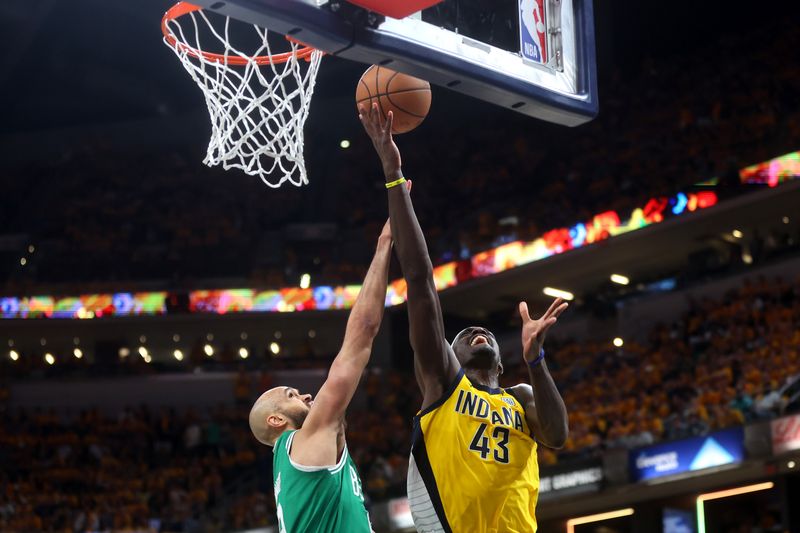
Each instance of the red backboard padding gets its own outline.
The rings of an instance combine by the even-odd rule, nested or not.
[[[441,2],[443,0],[406,0],[402,1],[390,0],[348,0],[350,3],[386,16],[399,19],[404,18],[418,11],[432,6]]]

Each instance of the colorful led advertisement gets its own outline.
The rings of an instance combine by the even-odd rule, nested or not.
[[[744,427],[736,427],[730,429],[719,431],[704,437],[698,437],[651,446],[631,451],[629,455],[629,463],[632,481],[644,481],[660,477],[738,463],[744,459]]]
[[[516,241],[476,254],[469,259],[451,262],[435,267],[433,273],[437,290],[441,291],[472,279],[489,276],[561,253],[661,222],[667,218],[711,207],[719,201],[716,193],[710,189],[688,193],[679,193],[672,197],[654,197],[623,220],[615,210],[599,213],[587,221],[567,227],[551,229],[532,242]],[[202,290],[190,293],[190,312],[220,314],[243,312],[294,312],[310,310],[336,310],[352,308],[360,289],[358,285],[344,286],[322,286],[307,288],[289,288],[261,291],[253,289]],[[166,313],[166,292],[81,295],[76,297],[41,296],[23,297],[0,297],[0,318],[11,319],[46,318],[64,318],[79,319],[112,316],[153,315]],[[800,177],[800,150],[742,169],[740,175],[742,183],[775,185]],[[386,306],[402,304],[406,300],[407,288],[403,278],[389,283],[386,299]],[[713,186],[716,182],[712,180],[701,185]]]
[[[86,319],[99,318],[105,316],[124,316],[157,315],[166,313],[166,292],[143,292],[137,293],[95,294],[70,297],[39,296],[18,298],[0,298],[0,318],[12,319],[17,318],[53,318]]]
[[[666,218],[711,207],[718,202],[717,195],[712,190],[692,193],[680,193],[670,198],[662,197],[652,198],[643,207],[634,209],[628,218],[623,220],[615,211],[607,211],[596,215],[589,220],[569,227],[551,229],[533,241],[516,241],[476,254],[470,259],[445,263],[434,268],[433,275],[437,290],[441,291],[473,279],[492,275],[574,249],[661,222]],[[311,310],[338,310],[352,308],[360,289],[359,285],[343,286],[320,286],[303,289],[295,287],[261,291],[254,289],[200,290],[189,294],[189,311],[194,313],[224,314],[242,312],[295,312]],[[106,316],[154,315],[166,313],[166,292],[81,295],[77,297],[42,296],[19,298],[0,298],[0,318],[96,318]],[[391,281],[387,290],[386,306],[398,305],[406,301],[407,291],[405,279]]]
[[[740,172],[740,178],[742,183],[753,184],[765,184],[770,187],[774,187],[783,182],[800,178],[800,151],[784,155],[774,159],[744,168]]]
[[[251,289],[210,290],[192,291],[189,296],[189,311],[195,313],[206,313],[223,314],[239,312],[293,312],[311,310],[336,310],[351,308],[360,290],[360,285],[337,286],[319,286],[311,288],[286,288],[275,290],[260,291]],[[387,299],[387,306],[393,304]]]

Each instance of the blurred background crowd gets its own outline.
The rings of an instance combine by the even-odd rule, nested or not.
[[[236,405],[201,412],[131,407],[113,417],[91,410],[70,415],[53,411],[17,412],[3,408],[0,428],[0,474],[5,491],[0,497],[0,528],[14,530],[131,530],[157,526],[167,531],[230,530],[269,524],[274,521],[274,500],[271,493],[271,451],[251,438],[246,421],[251,403],[260,392],[274,385],[267,370],[259,375],[240,371],[235,383]],[[538,447],[541,466],[597,455],[607,449],[639,447],[661,441],[706,434],[711,431],[800,410],[800,278],[793,280],[757,278],[720,297],[693,302],[690,310],[672,323],[653,326],[646,344],[627,343],[620,348],[597,342],[552,339],[549,343],[547,363],[563,394],[570,413],[570,436],[562,451]],[[370,369],[361,386],[362,401],[348,413],[348,446],[359,467],[370,502],[404,495],[412,419],[422,401],[412,374],[388,369]],[[505,386],[528,380],[518,353],[505,349]]]

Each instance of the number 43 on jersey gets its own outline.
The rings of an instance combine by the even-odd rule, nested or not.
[[[478,428],[469,446],[470,450],[478,453],[483,460],[493,460],[499,463],[505,464],[509,463],[509,451],[507,446],[509,439],[509,428],[496,426],[491,431],[491,440],[487,430],[489,426],[485,423],[481,423]]]

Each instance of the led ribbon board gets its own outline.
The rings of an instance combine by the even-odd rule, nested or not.
[[[445,263],[434,268],[433,275],[437,290],[442,291],[473,279],[485,277],[659,223],[668,218],[714,206],[718,200],[714,191],[702,191],[695,193],[680,193],[672,197],[651,198],[643,207],[634,209],[627,219],[622,220],[616,211],[608,211],[595,215],[591,220],[568,227],[552,229],[533,241],[516,241],[476,254],[470,259]],[[242,312],[294,312],[316,310],[339,310],[352,308],[360,290],[360,285],[337,286],[294,287],[263,291],[254,289],[201,290],[190,292],[189,312],[223,314]],[[143,292],[137,293],[93,294],[74,297],[41,296],[0,298],[0,319],[53,318],[91,319],[107,316],[165,315],[167,292]],[[403,304],[406,300],[408,290],[403,278],[390,282],[385,302],[387,306]]]
[[[783,182],[800,178],[800,151],[787,154],[771,160],[747,167],[740,171],[740,178],[742,183],[751,184],[765,184],[770,187],[774,187]]]

